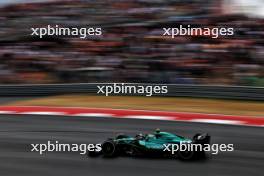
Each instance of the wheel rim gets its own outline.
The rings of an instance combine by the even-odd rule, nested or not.
[[[114,144],[110,142],[107,142],[102,146],[103,152],[105,155],[112,155],[114,152],[115,148]]]

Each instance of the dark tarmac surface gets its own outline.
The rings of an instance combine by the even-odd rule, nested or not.
[[[63,176],[101,175],[120,176],[140,175],[165,176],[169,175],[188,176],[193,176],[197,175],[206,176],[246,176],[250,175],[255,176],[263,176],[264,168],[264,128],[258,127],[249,127],[192,123],[186,123],[162,121],[123,119],[116,119],[97,117],[66,117],[44,116],[14,115],[0,115],[0,176],[46,176],[50,175]],[[141,132],[146,133],[150,133],[157,128],[189,137],[198,132],[209,132],[212,137],[212,143],[234,143],[235,152],[224,152],[217,155],[210,155],[208,159],[204,160],[189,162],[183,162],[176,159],[159,159],[120,157],[112,159],[98,158],[89,158],[78,153],[48,153],[41,155],[35,152],[30,152],[32,143],[47,143],[48,140],[55,141],[62,143],[99,143],[117,133],[127,133],[133,135]]]

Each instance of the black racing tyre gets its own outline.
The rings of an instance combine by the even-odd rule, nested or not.
[[[178,153],[179,159],[184,160],[192,160],[194,157],[194,151],[179,151]]]
[[[116,143],[115,145],[114,141],[110,140],[106,141],[102,144],[102,152],[105,157],[112,157],[116,156],[117,152]]]

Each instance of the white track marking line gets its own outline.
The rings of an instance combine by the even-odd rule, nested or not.
[[[228,120],[212,119],[193,119],[188,121],[195,122],[206,123],[221,124],[244,124],[244,123],[243,121],[233,120]]]
[[[168,120],[177,119],[175,117],[163,116],[154,116],[140,115],[133,115],[129,116],[124,116],[124,118],[139,119],[143,119],[158,120]]]
[[[33,112],[26,112],[16,113],[18,114],[33,115],[61,115],[59,116],[64,115],[68,115],[66,113],[62,112],[37,112],[31,111]]]
[[[13,111],[0,111],[0,114],[15,114],[17,112]]]
[[[114,115],[113,114],[101,113],[80,113],[78,114],[73,114],[73,116],[89,117],[101,117],[99,116],[104,117],[113,117]]]

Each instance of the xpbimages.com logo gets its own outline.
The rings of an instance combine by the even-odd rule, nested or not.
[[[103,86],[99,85],[97,87],[98,89],[97,94],[101,94],[107,96],[111,95],[124,94],[124,95],[129,94],[149,96],[160,94],[167,94],[168,92],[168,86],[154,85],[145,86],[143,85],[134,85],[122,83],[118,84],[119,83],[113,83],[115,84],[101,85]]]
[[[49,152],[77,152],[83,155],[87,154],[90,151],[94,151],[98,152],[102,150],[101,145],[102,144],[71,144],[61,143],[58,141],[47,141],[47,143],[37,144],[31,144],[31,152],[37,152],[41,155],[42,155]]]
[[[91,27],[86,28],[86,27],[81,28],[73,27],[59,27],[59,25],[55,25],[55,26],[48,25],[47,27],[35,28],[31,28],[32,34],[31,32],[31,36],[39,36],[37,37],[42,38],[45,36],[79,36],[79,38],[84,39],[88,37],[89,36],[101,36],[102,34],[102,28],[98,27],[97,28]]]
[[[190,25],[185,26],[181,25],[177,28],[163,28],[164,34],[163,32],[163,36],[168,36],[172,38],[174,38],[177,36],[209,36],[214,39],[220,38],[218,37],[220,36],[233,36],[235,32],[234,33],[234,28],[218,27],[211,28],[207,27],[193,27]]]
[[[182,142],[178,144],[164,144],[163,147],[164,147],[163,151],[165,152],[169,152],[173,155],[180,151],[181,152],[187,152],[185,151],[192,152],[202,152],[202,151],[206,152],[210,152],[214,155],[218,154],[220,152],[230,152],[234,151],[234,144],[202,144],[186,143],[182,143]]]

